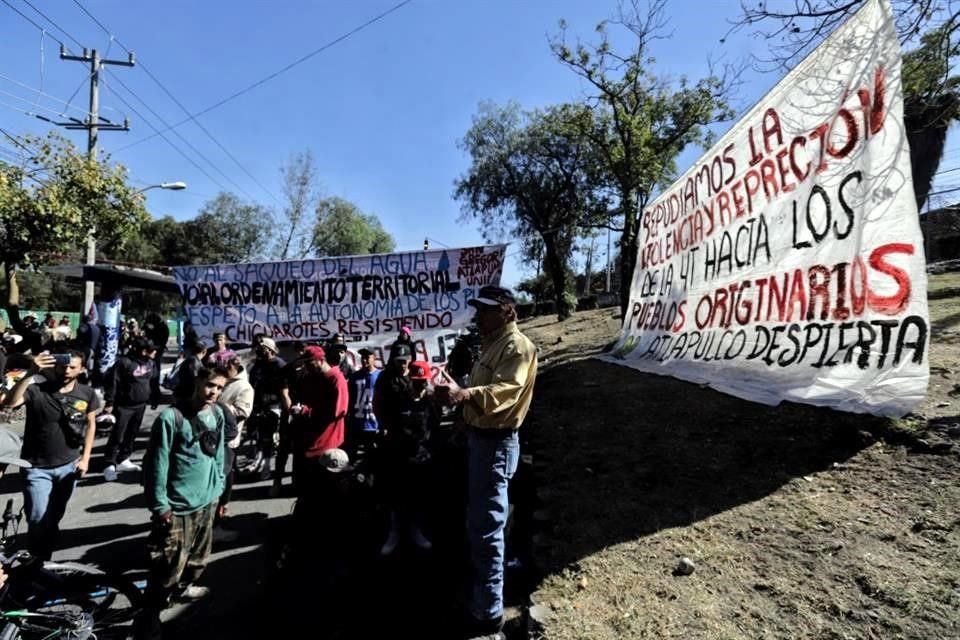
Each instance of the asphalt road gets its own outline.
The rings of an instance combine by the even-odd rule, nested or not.
[[[324,507],[316,513],[306,531],[297,531],[295,551],[284,545],[294,538],[289,516],[295,503],[289,492],[280,498],[269,497],[270,481],[234,485],[228,526],[239,535],[229,542],[214,542],[213,555],[200,583],[211,587],[210,595],[199,602],[175,605],[163,613],[165,638],[205,640],[302,637],[338,639],[398,637],[454,639],[464,610],[467,561],[464,521],[464,461],[462,448],[454,444],[435,450],[432,473],[418,498],[434,548],[423,552],[407,541],[389,558],[379,555],[388,521],[377,494],[348,483],[352,492],[338,508]],[[84,562],[143,581],[147,568],[145,543],[150,523],[138,472],[122,473],[116,482],[106,482],[102,475],[102,454],[107,438],[97,438],[88,475],[80,480],[62,522],[60,544],[53,559]],[[517,616],[517,605],[525,601],[525,577],[521,569],[509,571],[507,597],[509,616]],[[17,509],[23,504],[19,474],[12,468],[0,481],[0,501],[12,498]],[[151,425],[160,411],[148,409],[132,460],[141,461]],[[22,420],[7,425],[22,433]],[[276,568],[285,548],[282,571]],[[24,521],[19,534],[27,533]]]
[[[237,633],[249,627],[251,606],[255,609],[261,599],[267,560],[261,546],[268,536],[271,525],[290,512],[294,501],[291,497],[269,498],[269,482],[235,485],[230,512],[230,527],[240,535],[228,543],[215,543],[212,557],[202,582],[211,587],[211,595],[205,600],[187,605],[176,605],[164,613],[163,619],[168,622],[169,638],[254,637],[253,633]],[[61,525],[61,539],[53,559],[90,563],[104,569],[123,572],[134,579],[145,579],[146,561],[145,540],[148,529],[149,513],[146,508],[139,472],[122,473],[116,482],[106,482],[102,475],[102,453],[107,438],[98,437],[91,461],[91,472],[79,481]],[[0,499],[4,503],[11,497],[17,510],[23,505],[20,476],[12,467],[0,481]],[[157,410],[147,410],[133,460],[139,463],[148,440],[150,426],[164,405]],[[19,433],[24,429],[21,418],[6,425]],[[21,544],[25,544],[26,522],[20,524]]]

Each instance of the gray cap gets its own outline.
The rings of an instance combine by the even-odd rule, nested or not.
[[[20,453],[22,445],[21,437],[12,431],[6,428],[0,428],[0,464],[14,465],[23,468],[31,468],[32,464],[20,458]]]
[[[320,464],[328,471],[332,473],[339,473],[349,469],[349,457],[346,452],[338,448],[325,450],[319,459]]]

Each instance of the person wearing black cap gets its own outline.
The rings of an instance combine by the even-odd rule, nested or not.
[[[373,447],[379,428],[376,416],[373,410],[373,401],[374,391],[380,372],[375,363],[376,357],[374,352],[366,348],[361,348],[358,352],[360,360],[360,368],[349,377],[348,382],[350,397],[346,447],[351,459],[356,460],[360,451],[368,452]]]
[[[392,431],[401,429],[401,415],[407,407],[411,393],[412,385],[409,375],[409,366],[413,359],[413,353],[410,345],[402,343],[393,343],[390,352],[390,361],[381,372],[375,385],[373,407],[379,426],[381,435],[385,441],[389,439]],[[381,549],[381,555],[391,555],[399,543],[399,526],[395,513],[391,511],[388,535]],[[389,452],[385,451],[382,456],[378,455],[380,467],[389,466]],[[387,483],[387,493],[393,493],[394,488]],[[392,497],[388,495],[388,501]]]
[[[275,442],[278,430],[282,430],[286,415],[283,393],[286,383],[286,361],[278,355],[280,349],[272,338],[262,336],[254,348],[256,358],[249,368],[249,381],[254,390],[254,410],[247,424],[251,428],[255,427],[264,461],[262,468],[256,470],[261,480],[269,479],[273,472],[271,468],[277,449]],[[276,469],[279,479],[283,476],[284,468]],[[281,463],[286,464],[285,458]]]
[[[104,413],[112,413],[115,418],[104,454],[104,479],[109,482],[116,481],[119,471],[140,471],[141,467],[130,460],[136,438],[142,424],[147,403],[151,400],[151,385],[154,375],[156,346],[146,337],[136,338],[127,354],[119,358],[107,377],[104,389]]]
[[[176,368],[177,380],[173,393],[176,402],[189,402],[195,391],[197,373],[203,368],[202,362],[208,347],[198,338],[194,338],[187,341],[185,345],[185,358]]]
[[[346,357],[347,351],[345,340],[342,334],[337,333],[332,336],[325,347],[325,351],[327,355],[328,362],[331,366],[335,366],[339,367],[345,379],[349,380],[350,376],[354,373],[354,368]]]
[[[518,431],[530,407],[538,365],[536,346],[518,330],[516,323],[515,300],[509,289],[486,285],[467,303],[475,308],[474,318],[482,339],[481,356],[471,370],[468,387],[461,387],[448,375],[446,385],[435,387],[437,397],[451,406],[463,405],[463,418],[467,425],[468,485],[468,533],[473,572],[470,599],[468,629],[474,637],[498,633],[503,625],[504,533],[509,507],[508,487],[520,461]]]
[[[95,372],[95,359],[98,346],[100,342],[101,330],[98,324],[98,319],[95,305],[91,309],[78,327],[76,334],[76,339],[77,348],[83,352],[85,366],[88,372]]]
[[[294,461],[294,484],[298,497],[316,497],[314,491],[318,489],[317,476],[325,477],[317,463],[327,450],[342,448],[345,436],[345,424],[349,409],[349,394],[347,383],[339,369],[326,362],[326,353],[322,347],[310,345],[304,349],[306,376],[305,384],[313,390],[308,397],[294,398],[295,403],[289,408],[292,417],[290,427]]]

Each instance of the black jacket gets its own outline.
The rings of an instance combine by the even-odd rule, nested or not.
[[[150,400],[150,384],[154,371],[154,361],[140,356],[133,357],[123,356],[118,359],[116,364],[108,374],[104,390],[104,401],[106,406],[131,406],[145,404]]]

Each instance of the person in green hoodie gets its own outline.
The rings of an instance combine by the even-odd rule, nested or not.
[[[160,413],[153,425],[150,442],[144,460],[145,493],[152,518],[152,528],[147,541],[150,569],[145,595],[146,604],[136,629],[137,638],[158,638],[160,630],[159,613],[174,595],[187,600],[196,600],[208,594],[209,588],[194,584],[202,573],[210,557],[215,510],[224,486],[224,434],[225,420],[222,409],[216,404],[228,379],[228,372],[219,367],[197,371],[194,394]]]

